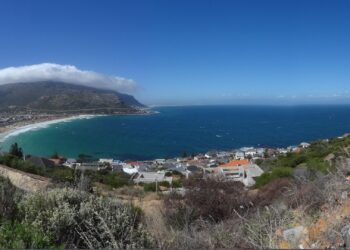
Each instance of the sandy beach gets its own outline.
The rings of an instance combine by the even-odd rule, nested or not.
[[[59,116],[50,117],[46,117],[42,119],[39,118],[34,121],[24,121],[9,125],[4,127],[0,127],[0,143],[2,142],[9,137],[12,136],[27,132],[27,131],[40,129],[45,128],[53,124],[61,123],[64,122],[68,122],[79,119],[90,119],[97,116],[102,116],[100,115],[76,115],[72,116],[66,116],[57,117]]]
[[[104,114],[83,114],[79,115],[55,115],[42,117],[38,117],[34,120],[23,121],[17,122],[13,124],[1,127],[0,128],[0,143],[9,137],[12,136],[27,132],[27,131],[40,129],[45,128],[53,124],[64,122],[69,122],[73,120],[80,119],[90,119],[99,116],[107,116]],[[157,111],[150,110],[145,108],[144,113],[126,114],[112,114],[115,115],[148,115],[160,113]]]

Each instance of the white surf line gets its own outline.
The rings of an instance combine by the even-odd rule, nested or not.
[[[78,115],[76,116],[75,116],[64,118],[57,119],[48,121],[40,122],[35,123],[27,125],[16,127],[10,130],[0,134],[0,142],[4,142],[7,139],[12,136],[14,136],[30,131],[38,130],[41,129],[46,128],[54,124],[68,122],[70,122],[74,120],[83,119],[89,119],[102,115]]]

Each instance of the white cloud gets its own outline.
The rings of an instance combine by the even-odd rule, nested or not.
[[[136,87],[136,83],[132,80],[121,77],[111,76],[105,75],[91,71],[81,70],[72,65],[62,65],[50,63],[44,63],[40,64],[16,67],[11,67],[0,69],[0,85],[21,82],[44,81],[59,81],[92,87],[101,89],[105,89],[129,93],[135,91]]]

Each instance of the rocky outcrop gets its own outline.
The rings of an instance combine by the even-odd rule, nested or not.
[[[35,192],[39,191],[46,190],[53,185],[51,181],[51,179],[36,175],[27,173],[14,169],[8,167],[3,165],[0,165],[0,176],[2,176],[6,178],[9,178],[12,183],[12,184],[18,188],[28,192]]]
[[[341,231],[342,236],[344,241],[344,244],[347,250],[348,249],[350,248],[350,225],[346,225],[348,226],[344,226]]]
[[[307,236],[307,230],[305,227],[301,226],[299,226],[283,231],[283,239],[289,243],[289,246],[291,246],[294,248],[301,248],[302,244],[302,240],[303,242]]]

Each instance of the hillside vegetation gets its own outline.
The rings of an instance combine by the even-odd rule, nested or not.
[[[306,149],[304,149],[299,152],[290,152],[285,155],[281,155],[276,158],[269,158],[261,162],[260,165],[267,171],[262,176],[258,177],[256,186],[260,187],[275,179],[301,174],[305,174],[309,177],[315,176],[317,174],[326,173],[333,170],[336,161],[343,157],[348,157],[349,155],[350,137],[347,136],[343,138],[333,138],[329,140],[322,140],[314,142]]]

